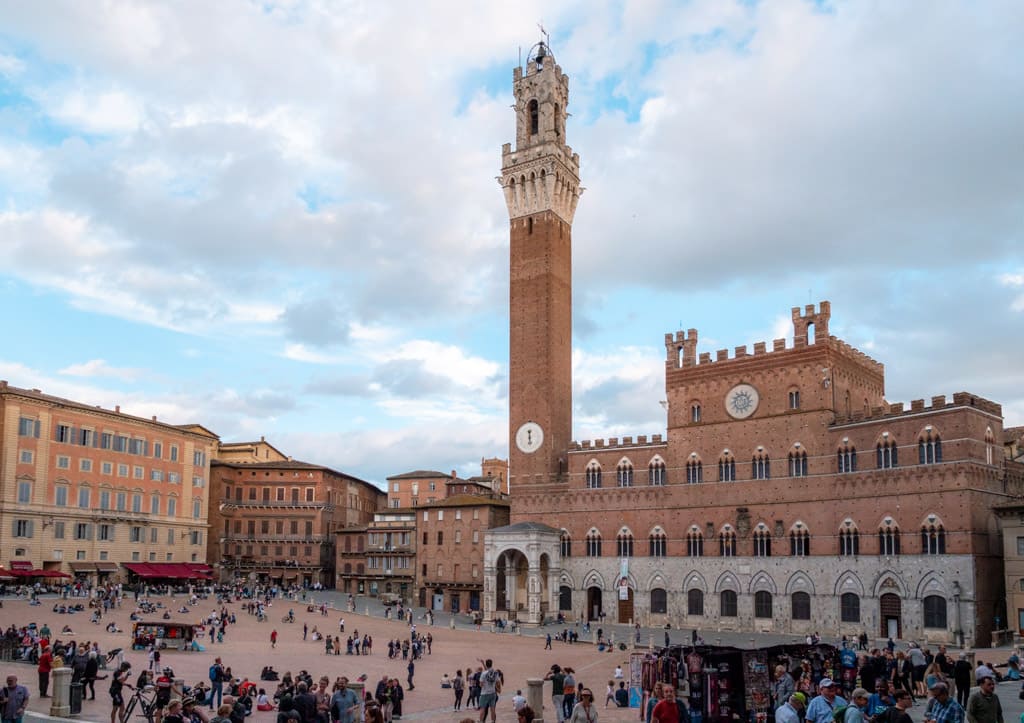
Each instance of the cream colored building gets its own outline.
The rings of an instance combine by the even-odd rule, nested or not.
[[[126,581],[129,575],[121,563],[205,563],[206,552],[210,463],[218,444],[218,436],[199,425],[175,425],[122,413],[119,406],[109,410],[49,395],[37,390],[22,389],[0,382],[0,567],[58,571],[94,581]]]

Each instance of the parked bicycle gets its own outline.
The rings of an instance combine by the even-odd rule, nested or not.
[[[148,723],[154,723],[157,704],[156,700],[157,696],[154,686],[147,686],[143,688],[133,688],[134,692],[128,701],[122,719],[122,723],[126,723],[130,718],[137,705],[140,707],[140,717],[144,717]]]

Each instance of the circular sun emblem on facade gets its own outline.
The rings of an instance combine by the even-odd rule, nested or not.
[[[740,384],[731,389],[726,395],[725,404],[727,412],[734,418],[739,419],[743,419],[748,417],[756,411],[759,401],[759,395],[756,389],[752,386],[748,384]]]

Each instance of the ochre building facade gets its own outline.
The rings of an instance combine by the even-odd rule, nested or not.
[[[697,329],[665,335],[666,433],[572,442],[571,370],[565,364],[571,315],[571,223],[578,192],[578,158],[565,143],[564,117],[569,82],[542,43],[514,73],[516,149],[503,148],[502,181],[510,216],[510,449],[511,525],[490,532],[485,553],[484,615],[536,623],[560,610],[576,617],[713,630],[849,634],[987,644],[992,628],[1006,619],[999,526],[992,508],[1022,494],[1021,465],[1004,455],[1001,406],[966,391],[898,405],[885,401],[885,367],[829,333],[830,302],[792,309],[793,337],[699,355]]]
[[[128,581],[130,577],[124,563],[206,563],[210,461],[217,448],[218,436],[198,425],[174,425],[122,413],[119,407],[105,409],[45,394],[35,389],[20,389],[0,380],[0,549],[4,554],[3,565],[61,572],[89,582]]]

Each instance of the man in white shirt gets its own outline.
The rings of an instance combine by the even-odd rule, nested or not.
[[[512,703],[514,711],[517,713],[523,708],[525,707],[527,702],[520,689],[516,691],[516,694],[512,698]]]

